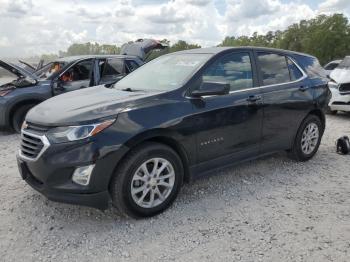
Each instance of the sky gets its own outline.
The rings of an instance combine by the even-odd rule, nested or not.
[[[72,43],[96,42],[120,45],[126,42],[141,38],[168,39],[173,43],[180,39],[192,43],[198,43],[204,47],[217,45],[227,36],[250,35],[254,32],[265,33],[271,30],[282,30],[303,19],[309,19],[321,14],[343,13],[350,18],[350,0],[207,0],[59,0],[0,0],[0,57],[28,57],[45,53],[56,53],[60,50],[64,50]]]

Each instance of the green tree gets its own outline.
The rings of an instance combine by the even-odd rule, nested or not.
[[[310,20],[303,20],[298,23],[289,26],[286,30],[282,31],[269,32],[265,35],[260,35],[255,33],[251,36],[242,36],[238,37],[230,36],[226,37],[219,46],[255,46],[272,47],[296,51],[308,53],[319,58],[320,62],[324,64],[332,60],[342,58],[345,56],[350,54],[350,27],[348,19],[342,14],[335,14],[330,16],[322,15]]]

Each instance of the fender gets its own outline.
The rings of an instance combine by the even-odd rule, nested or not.
[[[13,114],[15,109],[19,107],[17,106],[28,104],[38,104],[44,101],[48,98],[34,94],[27,94],[29,95],[22,96],[9,101],[9,102],[7,105],[5,113],[5,121],[8,125],[10,123],[10,119],[12,114]]]

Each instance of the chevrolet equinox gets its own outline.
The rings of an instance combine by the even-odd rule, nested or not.
[[[20,148],[17,158],[21,176],[28,184],[51,200],[94,207],[104,210],[109,207],[110,202],[123,214],[135,217],[146,217],[155,215],[165,210],[176,198],[183,183],[208,174],[230,165],[280,151],[287,151],[291,157],[298,161],[306,161],[312,158],[318,150],[325,127],[324,109],[331,98],[327,79],[317,59],[306,54],[274,49],[244,47],[238,48],[214,48],[187,50],[162,56],[144,65],[122,79],[111,88],[93,87],[53,97],[30,110],[22,127]]]

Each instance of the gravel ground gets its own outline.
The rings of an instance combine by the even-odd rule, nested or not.
[[[328,125],[319,152],[314,159],[306,163],[297,163],[290,160],[282,153],[227,169],[216,176],[200,180],[184,187],[177,201],[168,211],[152,219],[140,220],[127,219],[117,216],[111,210],[104,212],[88,208],[50,202],[33,190],[20,179],[15,162],[15,154],[18,144],[18,135],[0,133],[0,171],[2,179],[0,186],[0,261],[255,261],[350,261],[350,156],[342,156],[335,154],[334,140],[344,134],[350,135],[350,115],[328,116]]]

